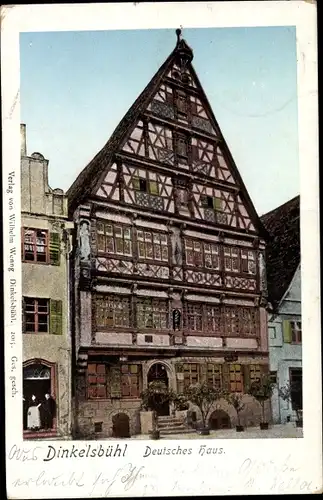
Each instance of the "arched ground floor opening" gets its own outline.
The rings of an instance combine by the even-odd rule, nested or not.
[[[215,410],[211,415],[209,421],[209,425],[210,429],[214,430],[225,429],[229,429],[233,426],[231,426],[231,421],[229,415],[223,410]]]

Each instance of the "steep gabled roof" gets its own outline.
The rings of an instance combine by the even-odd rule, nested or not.
[[[113,155],[118,148],[119,144],[127,132],[131,127],[152,96],[157,86],[167,71],[171,62],[174,60],[176,48],[174,50],[159,69],[148,84],[129,109],[116,128],[108,141],[98,154],[90,162],[79,175],[70,187],[67,192],[69,200],[69,209],[75,209],[77,205],[91,193],[92,188],[98,177],[104,170],[109,163]]]
[[[262,222],[269,234],[266,251],[266,260],[268,287],[268,297],[274,308],[276,308],[286,292],[300,263],[300,195],[292,199],[261,217]]]
[[[231,172],[235,180],[241,189],[240,193],[243,201],[247,207],[251,217],[261,236],[267,237],[266,231],[259,218],[228,147],[201,84],[191,63],[193,56],[193,51],[184,40],[180,38],[181,30],[177,30],[177,43],[174,49],[135,101],[114,131],[106,144],[84,169],[78,176],[67,192],[69,203],[69,211],[71,216],[77,206],[90,196],[98,180],[102,175],[114,156],[123,140],[132,129],[138,118],[146,109],[156,90],[178,57],[182,57],[186,58],[190,71],[197,83],[199,92],[203,98],[207,105],[209,114],[218,133],[221,138],[222,144],[230,161]]]

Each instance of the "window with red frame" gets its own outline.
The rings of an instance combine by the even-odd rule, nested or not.
[[[105,399],[109,397],[109,393],[108,388],[109,388],[108,379],[108,368],[106,364],[100,363],[92,363],[88,364],[87,375],[87,380],[88,398],[93,399],[99,398],[101,399]]]
[[[230,370],[229,368],[230,378],[230,391],[232,392],[236,392],[241,393],[243,389],[243,381],[242,368],[240,364],[230,364]]]
[[[50,306],[49,308],[50,301],[47,299],[25,298],[24,299],[24,333],[49,333],[49,320]]]
[[[200,376],[199,371],[199,365],[194,363],[186,363],[183,365],[184,381],[184,387],[186,388],[192,385],[199,383]]]
[[[219,364],[208,363],[207,366],[207,385],[211,387],[220,389],[222,386],[222,366]]]
[[[49,263],[48,238],[48,232],[40,229],[31,229],[23,228],[22,234],[23,244],[23,261],[28,262]]]
[[[141,389],[140,384],[140,365],[134,364],[122,364],[121,367],[121,396],[124,398],[139,398]]]
[[[301,322],[291,322],[291,343],[296,344],[301,344],[302,342],[302,326]]]

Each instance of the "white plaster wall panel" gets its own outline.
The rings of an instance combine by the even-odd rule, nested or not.
[[[141,289],[143,290],[138,290],[136,293],[137,296],[148,296],[155,297],[168,298],[168,294],[166,292],[155,290],[147,290]]]
[[[169,336],[167,335],[162,335],[152,334],[149,332],[145,333],[147,334],[137,334],[137,345],[144,346],[168,346],[170,345]],[[145,337],[147,337],[148,336],[152,336],[152,342],[146,342]]]
[[[124,194],[124,201],[127,203],[132,203],[132,201],[127,191],[125,191]]]
[[[222,340],[221,338],[209,337],[191,336],[187,336],[187,346],[190,347],[205,347],[222,348],[223,344]]]
[[[202,233],[189,230],[186,230],[182,232],[185,237],[189,237],[202,239],[207,241],[211,241],[218,242],[219,240],[220,239],[216,236]]]
[[[238,240],[230,238],[224,238],[224,243],[227,244],[235,246],[236,245],[240,246],[249,247],[249,248],[253,247],[252,241],[248,241]]]
[[[132,223],[131,222],[131,219],[128,217],[122,216],[117,214],[97,211],[96,213],[96,217],[100,219],[107,219],[108,221],[117,222],[128,224]]]
[[[131,292],[131,288],[129,287],[107,286],[109,285],[98,285],[94,288],[97,292],[106,293],[128,294],[132,293]]]
[[[191,294],[187,294],[185,297],[186,300],[190,301],[208,303],[218,303],[220,302],[219,298],[214,297],[210,296],[203,296]]]
[[[167,226],[164,224],[155,223],[150,221],[147,221],[139,219],[135,221],[134,220],[134,225],[139,227],[138,228],[140,229],[140,227],[145,227],[150,229],[154,229],[161,230],[167,232],[168,230]]]
[[[245,300],[237,298],[238,299],[231,299],[227,298],[223,301],[224,305],[237,305],[249,307],[254,307],[254,301],[250,300]]]
[[[114,183],[115,180],[117,175],[117,172],[113,170],[110,170],[105,177],[104,182],[110,183]]]
[[[115,346],[122,345],[132,345],[132,334],[126,333],[101,332],[96,332],[96,343],[98,344],[115,345]]]
[[[236,349],[241,348],[245,348],[256,349],[257,347],[257,343],[256,339],[251,339],[245,338],[247,339],[237,338],[227,338],[226,340],[226,344],[228,348],[232,348]]]

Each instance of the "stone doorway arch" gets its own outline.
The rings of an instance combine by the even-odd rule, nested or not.
[[[209,421],[209,426],[212,430],[229,429],[233,426],[231,426],[231,421],[229,415],[223,410],[215,410],[211,415]]]
[[[113,431],[113,437],[124,438],[129,438],[130,436],[130,426],[129,417],[127,414],[123,413],[119,412],[121,413],[118,413],[112,417]]]
[[[168,389],[169,385],[169,380],[167,371],[166,367],[163,363],[155,362],[150,368],[147,374],[147,383],[148,385],[153,382],[157,382],[161,383],[164,387]],[[160,416],[168,416],[170,413],[170,406],[168,401],[158,404],[156,408],[157,414]],[[157,401],[158,399],[157,395],[156,397]]]

